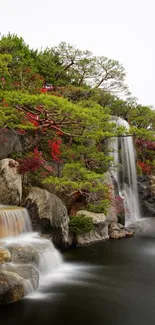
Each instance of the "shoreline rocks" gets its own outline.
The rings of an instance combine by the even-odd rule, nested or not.
[[[122,238],[129,237],[133,236],[134,232],[134,231],[118,223],[111,223],[109,227],[109,237],[112,239],[118,239]]]
[[[77,215],[81,215],[81,214],[86,216],[92,218],[94,227],[94,229],[88,233],[77,235],[76,234],[75,241],[77,247],[81,246],[88,245],[98,242],[100,242],[104,240],[109,239],[108,231],[108,227],[109,223],[106,216],[102,213],[98,213],[90,212],[86,210],[79,210],[77,213]]]

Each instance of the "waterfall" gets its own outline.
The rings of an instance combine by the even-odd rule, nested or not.
[[[114,137],[110,143],[111,153],[114,159],[114,165],[111,169],[111,171],[116,180],[118,185],[119,195],[122,197],[125,211],[125,220],[126,224],[140,220],[140,214],[138,198],[137,183],[137,178],[135,158],[135,153],[134,149],[133,140],[131,136],[120,137]],[[124,126],[129,131],[129,125],[127,121],[119,117],[112,117],[112,121],[116,123],[119,126]]]
[[[11,254],[11,260],[8,262],[0,265],[0,272],[12,272],[19,275],[22,279],[24,288],[24,295],[28,295],[34,291],[37,290],[40,283],[46,282],[46,278],[54,272],[61,266],[63,262],[60,254],[51,241],[42,237],[37,233],[32,232],[32,228],[30,218],[28,212],[25,208],[19,207],[0,205],[0,249],[6,248]]]
[[[25,208],[19,207],[10,206],[0,205],[0,238],[4,237],[15,236],[21,233],[30,232],[32,231],[32,228],[30,219],[27,211]]]

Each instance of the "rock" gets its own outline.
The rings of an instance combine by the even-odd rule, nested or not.
[[[10,205],[20,205],[22,196],[22,178],[20,174],[18,172],[17,168],[19,164],[15,160],[7,158],[0,161],[0,202],[1,204]]]
[[[0,264],[3,264],[8,262],[11,261],[11,255],[9,251],[10,250],[8,250],[4,248],[0,248]]]
[[[84,215],[87,217],[91,217],[93,220],[94,229],[90,232],[85,234],[76,235],[75,241],[77,246],[82,246],[98,242],[108,239],[109,239],[108,230],[108,225],[109,223],[106,217],[103,213],[98,213],[90,212],[85,210],[81,210],[77,212],[77,215],[83,214]]]
[[[120,238],[119,233],[117,230],[114,230],[109,233],[110,234],[110,238],[115,239],[119,239]]]
[[[125,230],[124,228],[126,236],[129,237],[134,235],[134,231],[130,229],[126,228]]]
[[[22,146],[19,137],[14,130],[9,129],[5,128],[6,129],[0,129],[0,160],[3,159],[7,158],[9,156],[13,153],[22,152]]]
[[[36,249],[31,247],[32,246],[22,246],[19,244],[20,245],[15,244],[17,245],[14,244],[14,246],[10,245],[8,245],[8,248],[11,253],[11,260],[13,263],[20,264],[31,264],[38,265],[39,263],[39,255]]]
[[[154,194],[155,188],[155,184],[152,184],[151,186],[151,190],[153,191]]]
[[[117,219],[116,211],[117,209],[115,200],[116,196],[119,196],[118,187],[118,186],[117,182],[112,174],[109,171],[104,174],[104,181],[109,187],[110,185],[110,192],[111,200],[112,204],[111,205],[108,209],[106,215],[109,222],[115,222],[119,221]],[[122,218],[124,222],[124,208],[122,204],[123,214]]]
[[[155,184],[155,176],[153,175],[150,176],[151,184]]]
[[[122,224],[118,223],[117,222],[117,226],[121,229],[124,229],[124,226]]]
[[[118,223],[117,224],[115,223],[111,223],[109,227],[109,234],[110,238],[115,239],[123,238],[126,237],[133,236],[134,232],[133,230],[129,229]]]
[[[113,223],[110,224],[110,230],[115,230],[118,231],[116,230],[120,231],[120,228],[118,224],[113,222]],[[124,227],[123,226],[123,228],[124,228]]]
[[[25,200],[24,204],[28,210],[31,217],[34,230],[38,230],[42,232],[40,233],[50,234],[54,243],[59,247],[67,247],[69,244],[69,219],[66,207],[64,205],[60,199],[55,195],[41,188],[33,187]]]
[[[17,301],[24,297],[24,290],[23,279],[17,274],[12,272],[4,271],[2,272],[0,272],[0,304],[5,304]]]
[[[154,185],[154,180],[155,176],[151,175],[152,176],[144,175],[142,176],[138,176],[138,192],[139,196],[140,210],[141,216],[148,217],[150,217],[155,216],[155,191],[152,187],[151,189],[151,184]]]
[[[39,273],[35,266],[29,264],[27,265],[18,265],[7,263],[7,264],[0,266],[0,272],[5,272],[3,271],[12,272],[17,274],[23,279],[24,291],[24,295],[28,294],[33,291],[37,289],[39,285]]]
[[[77,213],[77,215],[82,215],[80,214],[87,216],[85,217],[89,217],[93,219],[93,224],[95,225],[100,223],[103,222],[103,223],[106,222],[107,218],[106,217],[103,213],[96,213],[85,210],[79,210]]]
[[[126,237],[126,234],[124,229],[120,230],[110,230],[109,233],[110,238],[115,239],[123,238]]]

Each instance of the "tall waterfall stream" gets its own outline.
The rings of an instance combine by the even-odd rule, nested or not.
[[[111,154],[114,159],[114,166],[110,169],[117,183],[120,197],[122,197],[124,205],[125,213],[125,220],[126,224],[137,221],[140,219],[139,201],[138,200],[137,184],[136,161],[135,153],[132,136],[123,136],[121,137],[116,137],[110,141]],[[113,117],[111,121],[115,122],[118,126],[122,126],[129,130],[129,126],[128,122],[123,119],[119,117]]]

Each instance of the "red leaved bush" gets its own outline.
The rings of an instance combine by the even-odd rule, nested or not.
[[[61,139],[56,139],[58,140],[48,140],[48,146],[50,150],[51,155],[54,161],[59,162],[61,162],[60,156],[61,154],[60,148],[61,144]]]
[[[146,163],[139,161],[138,160],[138,165],[139,165],[143,173],[149,175],[151,174],[153,168],[154,167]]]
[[[146,149],[155,151],[155,142],[153,141],[145,140],[141,138],[140,139],[136,139],[135,142],[135,144],[138,145],[136,146],[140,148],[144,148]]]
[[[29,172],[29,171],[34,172],[40,168],[44,164],[44,160],[42,156],[42,153],[38,151],[38,148],[36,147],[31,155],[28,156],[20,159],[18,160],[19,164],[18,168],[18,172],[22,174]]]

